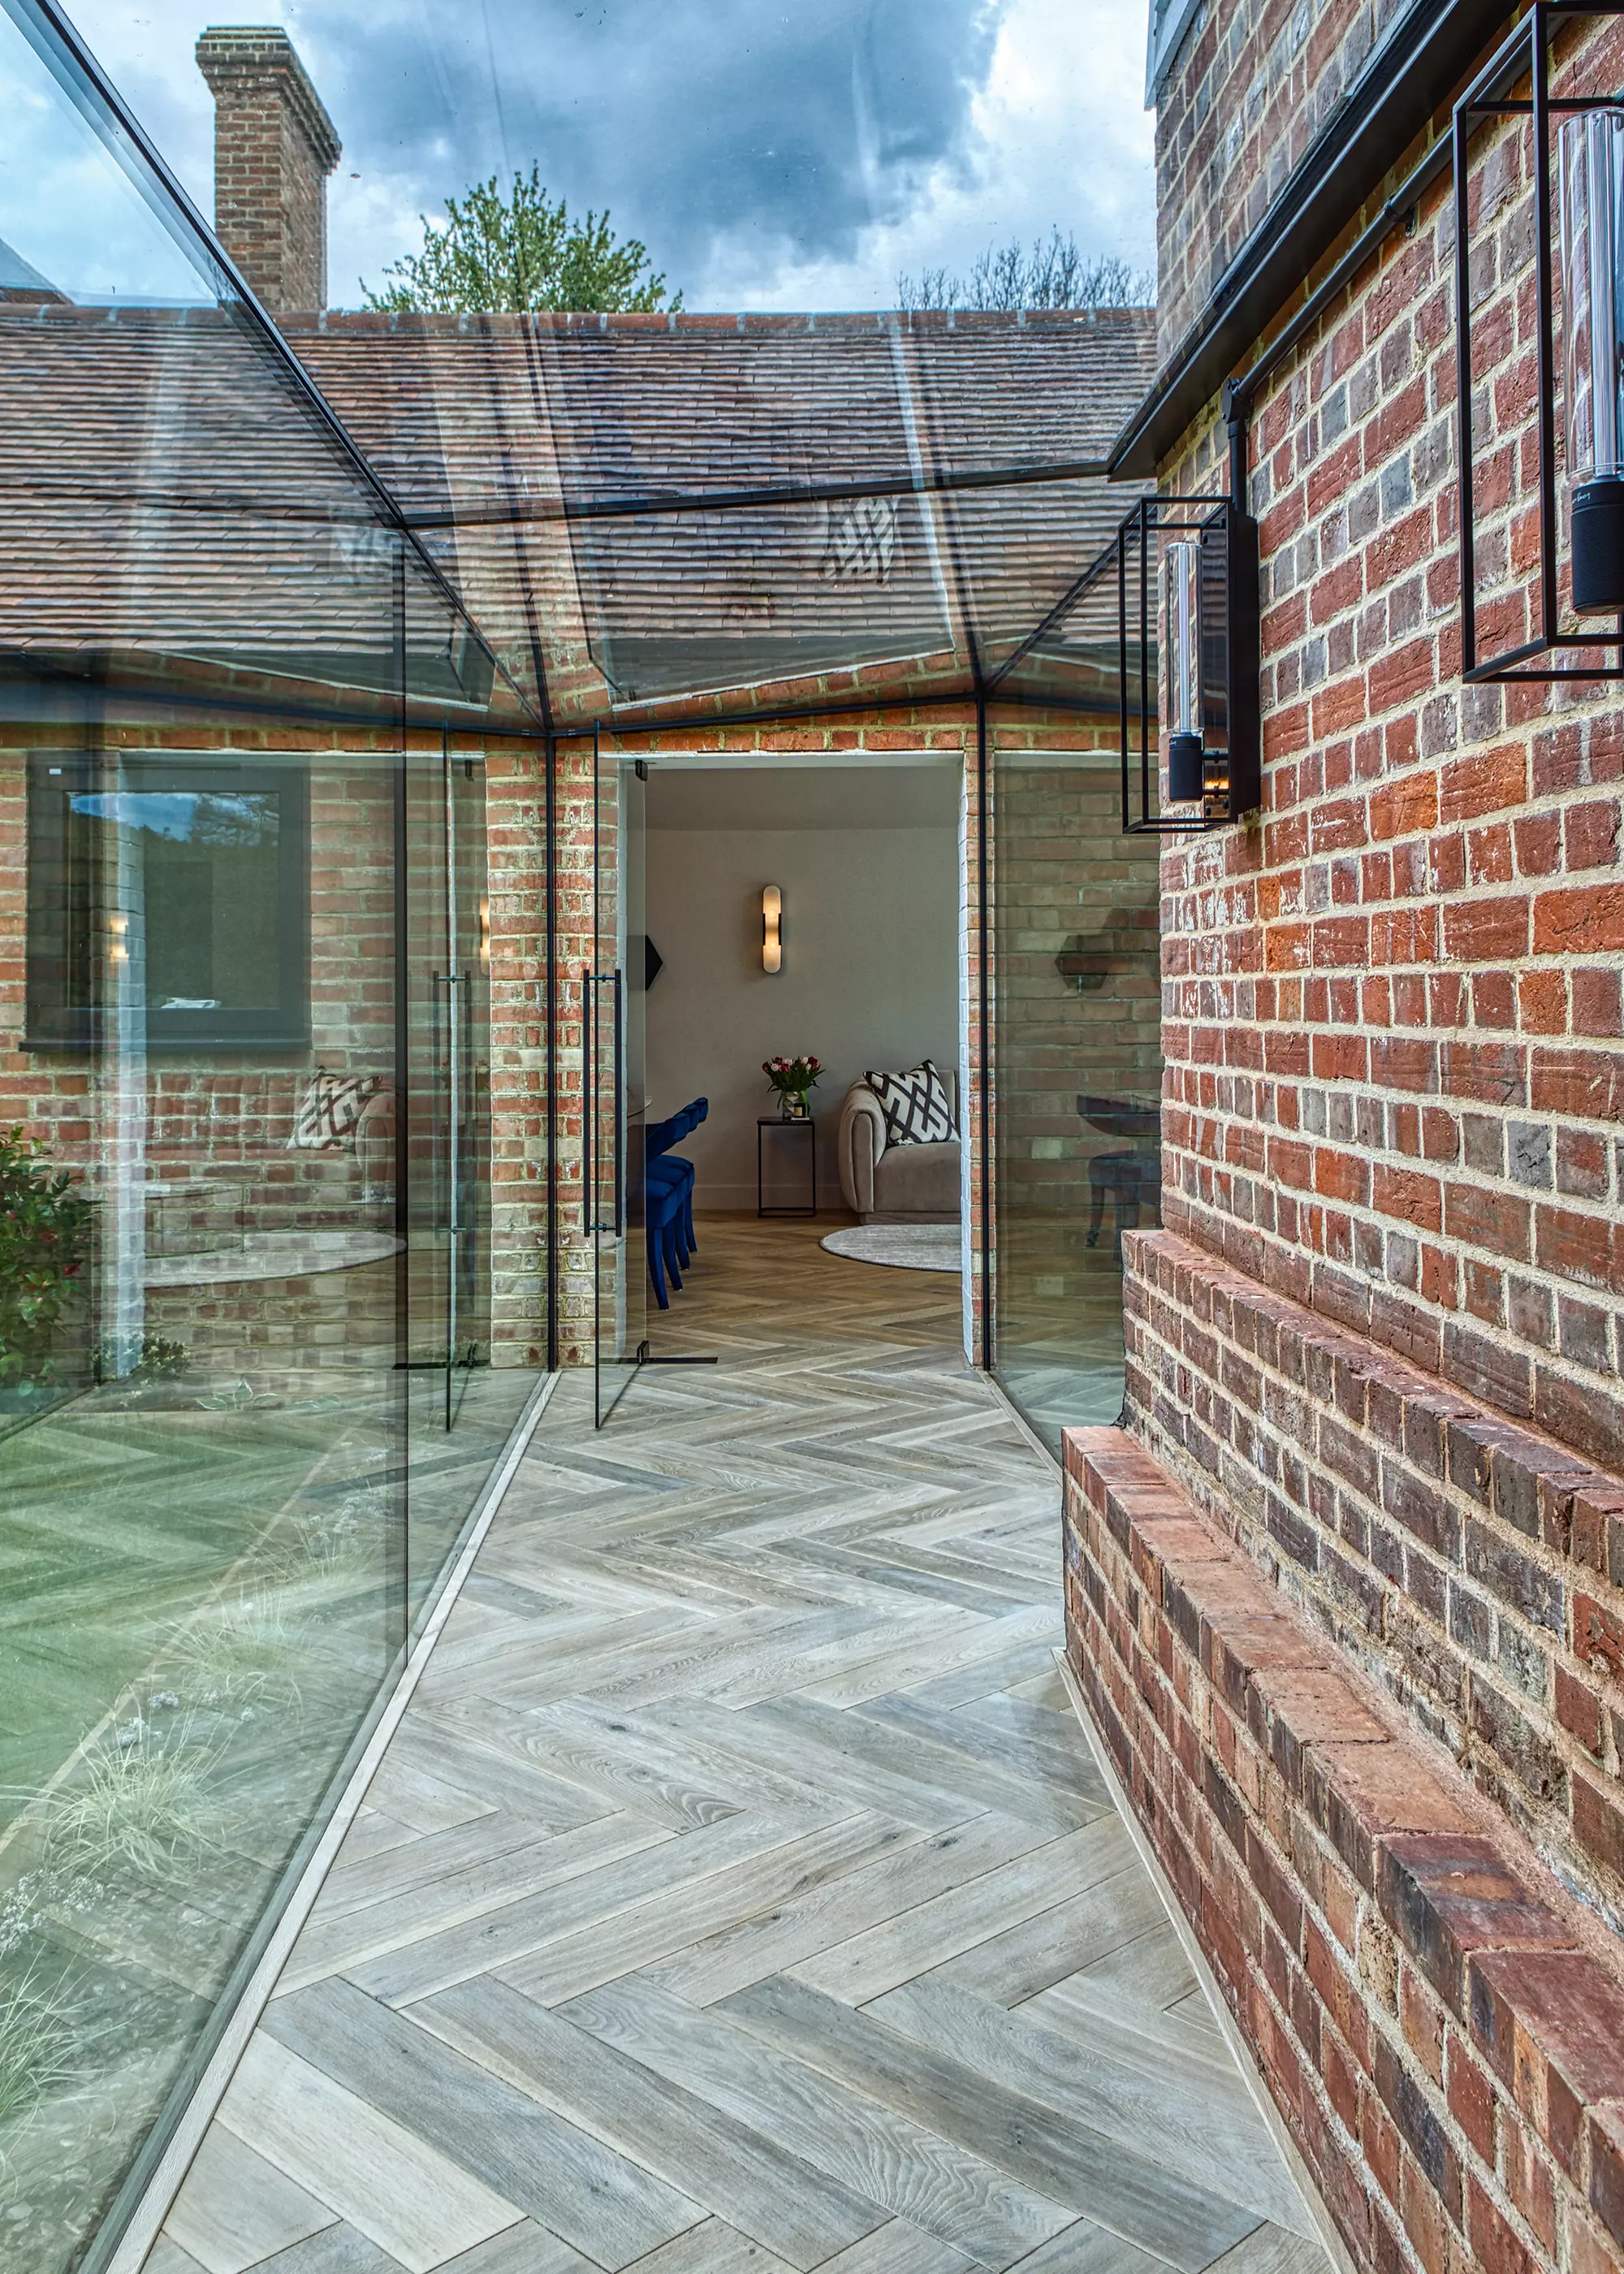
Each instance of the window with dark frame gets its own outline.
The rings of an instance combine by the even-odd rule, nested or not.
[[[28,769],[28,874],[26,1048],[90,1049],[108,1039],[132,998],[143,1010],[147,1044],[214,1050],[241,1048],[299,1049],[309,1046],[309,843],[307,776],[304,763],[239,762],[219,755],[71,756],[31,753]]]

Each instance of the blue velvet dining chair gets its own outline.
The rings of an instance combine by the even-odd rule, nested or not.
[[[666,1119],[649,1126],[645,1136],[646,1178],[650,1193],[676,1191],[679,1203],[673,1212],[650,1201],[650,1222],[658,1215],[659,1261],[664,1273],[679,1290],[681,1286],[680,1270],[688,1265],[698,1246],[694,1227],[693,1197],[695,1173],[693,1163],[670,1149],[708,1117],[708,1098],[701,1097],[692,1101]],[[655,1235],[650,1231],[650,1273],[654,1276]],[[660,1279],[656,1277],[657,1296],[662,1292]]]
[[[645,1222],[650,1274],[660,1308],[669,1308],[666,1283],[681,1291],[682,1275],[696,1247],[693,1222],[694,1164],[669,1149],[708,1116],[708,1100],[700,1097],[664,1120],[649,1126],[645,1133]]]
[[[678,1259],[678,1242],[685,1195],[680,1179],[657,1180],[651,1176],[644,1185],[645,1239],[649,1272],[659,1309],[670,1309],[667,1280],[680,1291],[682,1284]]]

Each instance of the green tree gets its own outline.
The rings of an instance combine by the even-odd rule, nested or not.
[[[652,271],[645,245],[633,237],[617,243],[606,212],[572,222],[564,200],[551,200],[534,165],[529,177],[515,172],[511,196],[504,198],[497,175],[470,189],[462,199],[447,199],[445,225],[431,224],[424,215],[424,250],[393,263],[384,273],[384,290],[373,292],[363,283],[369,308],[379,311],[512,312],[539,310],[602,312],[675,310],[681,306],[680,293],[667,300],[665,275]]]

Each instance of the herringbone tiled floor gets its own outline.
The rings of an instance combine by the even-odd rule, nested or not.
[[[662,1337],[718,1351],[721,1366],[650,1370],[597,1438],[584,1376],[556,1397],[155,2250],[147,2274],[430,2274],[642,2273],[959,2274],[1019,2265],[1026,2274],[1324,2274],[1324,2253],[1099,1777],[1049,1657],[1059,1631],[1056,1476],[956,1352],[958,1281],[832,1260],[809,1226],[702,1222],[704,1254]]]

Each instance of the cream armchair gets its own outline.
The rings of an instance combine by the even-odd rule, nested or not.
[[[882,1106],[864,1081],[853,1082],[842,1104],[837,1135],[838,1167],[845,1204],[865,1223],[958,1222],[960,1213],[960,1141],[957,1136],[940,1142],[903,1145],[889,1144]],[[941,1069],[955,1124],[959,1121],[957,1074],[951,1069]]]

